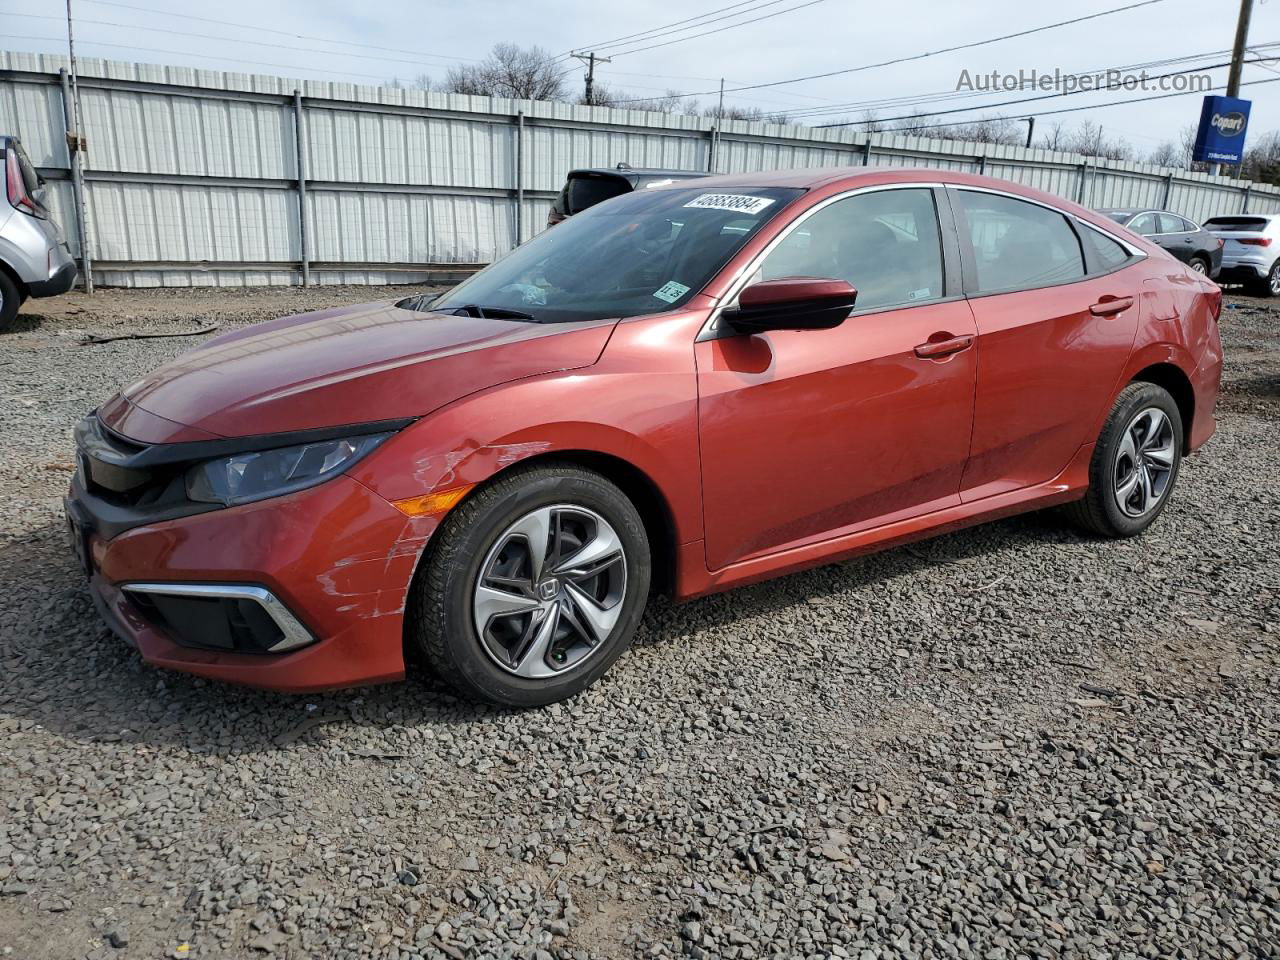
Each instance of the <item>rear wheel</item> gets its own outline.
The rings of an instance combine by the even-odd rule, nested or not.
[[[1195,272],[1207,276],[1210,270],[1209,262],[1205,258],[1198,256],[1193,256],[1189,262],[1189,267]]]
[[[448,516],[433,538],[432,549],[416,579],[407,620],[408,637],[438,674],[464,695],[504,705],[537,706],[568,698],[598,679],[626,649],[643,612],[651,576],[649,546],[641,518],[628,498],[606,478],[569,463],[517,470],[474,493]]]
[[[1089,488],[1085,498],[1067,506],[1068,515],[1083,528],[1102,536],[1116,538],[1135,536],[1151,525],[1167,505],[1179,473],[1184,429],[1179,409],[1168,392],[1155,384],[1136,382],[1127,386],[1119,395],[1097,441],[1090,465]]]
[[[1255,296],[1265,297],[1280,296],[1280,260],[1277,260],[1271,267],[1266,277],[1251,285],[1251,291]]]
[[[23,298],[13,280],[4,272],[0,270],[0,330],[5,330],[11,327]]]

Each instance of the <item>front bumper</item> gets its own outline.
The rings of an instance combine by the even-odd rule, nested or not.
[[[394,680],[404,677],[403,614],[416,562],[437,520],[407,517],[359,482],[342,475],[319,486],[282,497],[138,527],[108,538],[95,531],[92,498],[75,479],[67,504],[84,528],[91,594],[105,621],[151,664],[214,679],[281,691],[310,691]],[[126,587],[141,584],[232,584],[256,586],[268,591],[316,639],[282,654],[236,652],[191,645],[190,638],[171,634]]]

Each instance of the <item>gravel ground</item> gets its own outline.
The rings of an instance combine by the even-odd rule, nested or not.
[[[654,604],[631,651],[602,682],[570,703],[524,714],[474,706],[450,697],[427,676],[380,688],[304,697],[253,692],[152,670],[101,626],[65,546],[59,516],[75,420],[118,387],[193,343],[185,338],[77,346],[80,334],[241,323],[324,304],[396,295],[380,289],[108,292],[28,306],[18,331],[0,337],[0,505],[0,951],[19,958],[140,957],[823,957],[1280,957],[1280,930],[1280,308],[1235,297],[1223,320],[1228,362],[1218,436],[1186,466],[1172,507],[1144,538],[1115,544],[1084,539],[1050,514],[1031,515],[676,607]]]

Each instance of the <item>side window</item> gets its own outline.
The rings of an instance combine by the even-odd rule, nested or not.
[[[1201,229],[1197,224],[1184,218],[1178,217],[1179,220],[1182,225],[1182,230],[1186,232],[1197,232]]]
[[[1032,288],[1084,278],[1085,272],[1082,251],[1076,235],[1063,215],[1036,204],[1000,195],[961,190],[957,194],[967,223],[975,257],[975,270],[979,292]]]
[[[1129,230],[1144,236],[1149,236],[1160,232],[1157,222],[1155,213],[1145,213],[1134,219],[1128,226]]]
[[[909,188],[862,193],[836,202],[814,214],[784,238],[762,263],[759,279],[805,276],[846,280],[858,290],[857,310],[911,304],[942,298],[944,290],[941,239],[932,190]]]
[[[1158,215],[1159,229],[1159,233],[1177,233],[1184,232],[1188,230],[1186,223],[1179,217],[1175,215],[1166,213],[1162,213]]]
[[[1094,260],[1099,266],[1099,272],[1106,272],[1123,264],[1130,259],[1130,255],[1126,248],[1116,241],[1097,230],[1086,224],[1079,223],[1080,232],[1085,243],[1089,248]]]

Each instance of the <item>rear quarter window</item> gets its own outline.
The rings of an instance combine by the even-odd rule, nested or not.
[[[567,204],[566,214],[576,214],[606,200],[630,192],[630,184],[620,178],[591,176],[571,178],[566,186]]]

